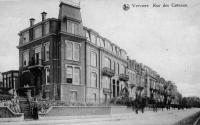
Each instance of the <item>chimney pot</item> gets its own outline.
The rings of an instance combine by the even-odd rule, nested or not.
[[[41,13],[42,17],[42,21],[44,21],[46,18],[47,13],[45,12],[43,12]]]
[[[34,18],[30,18],[30,26],[31,28],[34,24],[35,19]]]

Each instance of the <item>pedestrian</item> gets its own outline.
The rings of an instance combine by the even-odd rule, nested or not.
[[[33,119],[37,120],[38,118],[38,108],[37,103],[34,103],[33,109],[33,113],[32,116],[33,114]]]

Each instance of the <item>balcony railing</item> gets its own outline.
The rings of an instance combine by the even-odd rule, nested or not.
[[[106,67],[105,66],[102,70],[102,74],[105,75],[110,76],[108,77],[113,77],[115,73],[113,69]]]
[[[124,74],[119,74],[119,80],[124,81],[128,81],[129,80],[129,76],[123,73]]]
[[[29,62],[29,68],[42,67],[42,59],[34,59],[30,61]]]

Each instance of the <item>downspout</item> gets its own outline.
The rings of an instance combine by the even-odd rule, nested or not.
[[[100,48],[98,48],[99,50],[99,64],[98,62],[99,66],[99,104],[101,100],[100,99],[100,92],[101,86],[100,81],[101,77],[100,79],[101,75],[101,71],[100,69],[101,63],[100,65],[101,61],[100,59],[102,58],[100,58],[101,56]]]
[[[85,46],[85,104],[87,100],[86,98],[87,92],[87,52],[86,54],[87,49],[86,44],[87,46],[87,41],[86,39]]]

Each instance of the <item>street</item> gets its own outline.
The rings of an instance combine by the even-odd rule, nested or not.
[[[50,119],[52,120],[39,120],[33,121],[15,122],[1,123],[0,121],[0,124],[5,125],[14,125],[12,124],[19,125],[64,125],[109,125],[123,125],[121,124],[128,125],[134,125],[132,124],[141,125],[171,125],[183,119],[184,118],[193,114],[200,110],[200,109],[186,109],[184,110],[173,110],[167,111],[167,110],[155,112],[149,111],[147,111],[144,113],[139,112],[139,114],[132,113],[118,114],[107,116],[92,116],[88,117],[84,116],[78,117],[66,117],[60,120]]]

